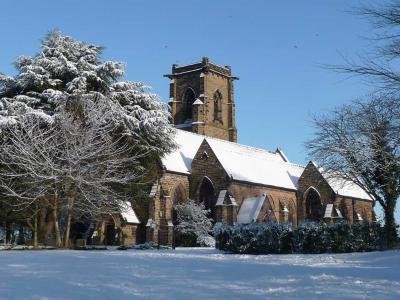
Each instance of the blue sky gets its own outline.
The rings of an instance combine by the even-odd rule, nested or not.
[[[12,64],[17,55],[34,55],[39,49],[40,40],[49,30],[56,29],[77,39],[105,46],[104,59],[120,60],[127,63],[127,79],[137,81],[143,81],[153,87],[153,91],[168,100],[168,81],[162,75],[170,72],[172,63],[186,64],[198,61],[204,56],[208,56],[212,62],[223,65],[231,65],[234,75],[241,78],[235,85],[235,94],[239,142],[272,150],[281,147],[291,161],[304,164],[308,161],[305,144],[312,134],[311,114],[326,112],[335,107],[367,93],[372,88],[357,79],[348,79],[343,75],[321,68],[325,64],[339,64],[343,62],[342,56],[353,58],[371,47],[370,42],[363,37],[371,35],[371,27],[366,21],[348,12],[354,6],[359,5],[361,1],[341,0],[330,1],[312,0],[295,1],[281,0],[277,1],[255,0],[205,0],[201,1],[179,0],[103,1],[99,0],[79,1],[0,1],[0,34],[1,38],[0,71],[9,74],[15,73]]]

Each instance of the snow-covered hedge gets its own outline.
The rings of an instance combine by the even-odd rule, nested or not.
[[[379,235],[380,229],[379,225],[364,223],[358,224],[337,223],[331,224],[308,222],[302,223],[299,227],[294,228],[289,224],[284,223],[278,224],[273,223],[263,224],[238,224],[234,226],[218,224],[214,229],[214,233],[216,241],[216,248],[222,250],[234,253],[259,254],[298,253],[327,253],[331,252],[336,253],[362,251],[369,251],[378,249],[380,244]]]
[[[234,226],[223,225],[219,224],[214,227],[214,234],[216,241],[216,248],[219,249],[235,253],[248,253],[255,254],[278,253],[291,253],[292,251],[293,230],[291,224],[274,224],[276,223],[262,224],[252,223],[244,225],[239,224]]]

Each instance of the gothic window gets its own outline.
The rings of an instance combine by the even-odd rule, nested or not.
[[[174,205],[179,204],[181,204],[185,202],[186,200],[186,195],[185,190],[182,184],[179,184],[175,189],[172,195],[173,198],[172,199]]]
[[[211,210],[211,217],[214,221],[216,219],[215,208],[216,202],[215,191],[212,182],[206,177],[205,177],[202,182],[199,192],[199,202],[204,204],[205,208]]]
[[[319,194],[314,188],[310,188],[307,194],[305,203],[306,207],[306,219],[313,221],[320,221],[322,217],[322,206],[321,199]]]
[[[175,189],[172,194],[172,222],[175,226],[176,225],[178,224],[177,213],[175,207],[175,205],[182,204],[186,202],[187,198],[185,189],[183,185],[181,184],[179,184]]]
[[[185,114],[185,120],[192,119],[193,117],[193,104],[195,100],[196,97],[194,91],[190,88],[188,88],[185,93],[184,96]]]
[[[214,121],[217,121],[222,123],[222,94],[218,91],[217,90],[214,94],[213,101],[214,99]]]

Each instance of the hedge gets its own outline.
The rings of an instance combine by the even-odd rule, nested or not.
[[[233,253],[254,254],[276,254],[299,253],[333,253],[356,252],[371,251],[381,249],[381,238],[382,228],[379,224],[363,223],[352,224],[344,223],[337,223],[331,224],[310,222],[306,222],[295,228],[286,223],[277,224],[273,223],[259,224],[255,223],[247,224],[239,224],[232,226],[221,224],[217,224],[214,229],[214,234],[216,241],[216,248],[222,250]]]

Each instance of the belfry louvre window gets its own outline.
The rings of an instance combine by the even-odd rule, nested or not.
[[[193,102],[195,101],[196,97],[194,91],[190,88],[188,88],[185,93],[184,97],[185,113],[185,120],[192,119],[193,115]]]
[[[222,123],[222,94],[218,91],[217,90],[214,94],[213,101],[214,99],[214,121],[218,121]]]

